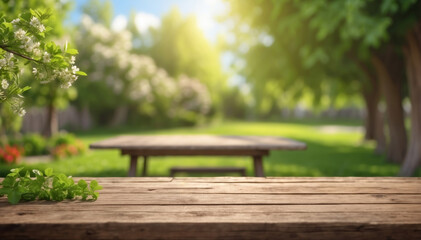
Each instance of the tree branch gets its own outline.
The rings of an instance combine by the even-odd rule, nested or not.
[[[13,50],[9,49],[7,45],[0,45],[0,49],[1,48],[6,51],[14,54],[15,55],[16,55],[28,60],[38,62],[38,61],[32,58],[17,52]]]

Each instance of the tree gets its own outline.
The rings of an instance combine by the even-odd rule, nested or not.
[[[150,29],[148,34],[138,32],[133,17],[130,19],[129,28],[132,32],[136,42],[140,42],[140,46],[135,46],[138,52],[152,57],[158,66],[166,70],[169,75],[174,78],[184,75],[197,79],[202,83],[206,85],[210,92],[212,101],[212,112],[219,113],[222,107],[222,101],[221,94],[223,94],[226,88],[226,81],[227,77],[222,72],[220,61],[220,55],[218,49],[206,39],[203,33],[198,27],[196,19],[194,16],[183,17],[177,8],[173,8],[167,14],[163,16],[159,27]]]
[[[104,123],[113,125],[125,123],[131,112],[132,117],[139,113],[144,117],[148,117],[159,123],[166,121],[182,121],[190,123],[194,123],[198,121],[209,112],[210,98],[207,88],[196,79],[182,75],[177,78],[170,77],[164,69],[158,67],[151,57],[132,52],[132,40],[130,32],[125,30],[118,32],[113,31],[102,24],[94,22],[89,16],[84,16],[79,30],[81,34],[76,40],[81,56],[79,61],[86,69],[90,76],[88,80],[77,84],[79,96],[75,103],[81,108],[89,108],[97,116],[98,120],[109,119],[102,117],[113,115],[110,121]]]
[[[388,157],[396,162],[402,162],[406,151],[406,133],[403,118],[401,85],[404,81],[403,68],[396,63],[401,47],[399,40],[400,32],[405,32],[418,19],[419,1],[412,0],[402,1],[389,0],[385,1],[327,1],[323,0],[302,2],[285,0],[281,1],[262,0],[257,2],[230,0],[231,17],[239,30],[244,23],[255,32],[250,36],[258,36],[263,33],[275,38],[273,45],[282,50],[272,52],[278,56],[278,62],[289,62],[288,67],[281,66],[277,69],[282,69],[282,81],[292,76],[293,81],[302,80],[306,85],[313,84],[314,78],[307,76],[308,72],[326,74],[338,80],[338,70],[347,69],[352,65],[361,66],[360,61],[368,65],[368,69],[374,69],[381,90],[386,101],[390,142],[388,149]],[[374,89],[376,81],[365,81],[373,85],[365,89]],[[357,73],[365,72],[363,69],[357,69]],[[377,101],[375,99],[364,98],[368,101]],[[329,70],[332,66],[336,66],[333,72]],[[375,116],[378,114],[372,114],[368,116]],[[354,60],[350,62],[345,59]],[[374,105],[370,103],[366,106]]]
[[[411,106],[411,133],[409,143],[409,147],[402,167],[400,173],[401,176],[411,176],[421,164],[421,22],[418,17],[418,23],[410,29],[406,34],[405,39],[404,52],[406,63],[406,71],[409,83]]]
[[[44,135],[49,136],[53,135],[58,132],[58,119],[56,109],[62,107],[66,106],[69,100],[68,96],[75,96],[75,94],[68,94],[70,93],[74,93],[74,87],[70,91],[62,88],[57,83],[46,84],[42,83],[43,81],[34,82],[30,74],[22,74],[22,84],[31,85],[32,91],[25,92],[24,95],[30,101],[26,101],[25,105],[29,107],[36,105],[37,106],[46,106],[47,120],[43,131]],[[63,22],[71,6],[70,2],[54,0],[36,0],[26,1],[18,0],[16,1],[3,1],[0,5],[6,9],[7,15],[10,18],[16,18],[24,11],[31,8],[38,9],[44,11],[48,10],[50,13],[48,25],[49,25],[48,40],[56,40],[64,35]]]
[[[0,105],[7,101],[19,115],[25,115],[25,110],[21,107],[22,103],[22,93],[29,89],[29,87],[20,85],[21,66],[18,62],[25,61],[32,64],[32,73],[34,78],[45,83],[53,83],[63,88],[67,88],[71,86],[73,82],[77,80],[78,75],[86,75],[74,65],[74,56],[78,51],[74,49],[67,49],[67,45],[63,50],[53,42],[46,42],[45,35],[50,28],[44,25],[46,21],[50,16],[49,12],[35,10],[31,10],[30,13],[25,13],[11,21],[2,16],[0,18],[0,35],[3,37],[0,41],[0,78],[2,82],[2,89],[0,93]]]

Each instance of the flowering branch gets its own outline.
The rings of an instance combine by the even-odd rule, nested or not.
[[[15,51],[8,48],[10,46],[4,45],[0,45],[0,49],[1,48],[6,51],[13,54],[21,57],[31,61],[38,62],[40,62],[30,57],[24,55],[20,53]]]
[[[30,9],[30,12],[23,14],[9,23],[4,16],[0,16],[0,80],[1,84],[0,93],[0,103],[8,101],[16,112],[20,115],[26,114],[21,104],[23,103],[21,94],[30,88],[29,86],[19,86],[19,79],[21,72],[16,56],[28,60],[33,63],[33,68],[32,72],[35,78],[42,83],[57,82],[60,87],[64,88],[68,88],[77,80],[78,76],[87,76],[84,72],[79,71],[79,68],[75,65],[75,55],[79,52],[75,49],[68,49],[66,45],[63,50],[53,42],[45,42],[45,35],[51,28],[45,26],[43,22],[49,18],[50,13]]]

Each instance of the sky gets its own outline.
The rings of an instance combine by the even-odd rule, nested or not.
[[[215,16],[224,12],[225,4],[220,0],[111,0],[114,10],[114,19],[112,27],[117,30],[123,27],[132,11],[137,13],[136,21],[139,29],[144,31],[150,26],[154,26],[159,25],[160,18],[167,13],[174,7],[177,6],[183,15],[189,15],[194,14],[197,18],[199,27],[202,29],[205,35],[210,41],[215,42],[220,31],[222,31],[222,25],[216,21]],[[73,10],[70,15],[70,21],[74,23],[79,22],[82,14],[81,11],[81,7],[89,1],[86,0],[75,0]]]

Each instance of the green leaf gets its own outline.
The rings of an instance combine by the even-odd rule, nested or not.
[[[96,180],[92,180],[90,183],[90,188],[93,190],[97,188],[98,186],[99,188],[99,185],[97,181]]]
[[[46,168],[48,169],[44,169],[46,170],[44,171],[46,176],[51,176],[53,173],[53,169],[51,168]]]
[[[82,179],[78,181],[78,185],[83,189],[85,189],[88,185],[85,180]]]
[[[79,54],[78,50],[74,49],[68,49],[67,48],[66,53],[73,55],[75,55]]]
[[[97,200],[99,196],[99,193],[98,192],[94,192],[92,196],[94,200]]]
[[[12,173],[8,174],[1,184],[4,188],[0,188],[0,196],[7,195],[9,202],[16,205],[21,200],[28,201],[37,200],[35,199],[44,200],[62,201],[65,199],[72,199],[79,196],[84,200],[88,199],[91,195],[94,200],[98,199],[99,193],[94,191],[102,189],[98,182],[93,179],[90,183],[90,190],[85,180],[80,180],[76,185],[71,176],[68,177],[64,174],[54,174],[52,168],[47,168],[45,171],[45,176],[37,169],[32,170],[36,177],[37,178],[31,178],[29,172],[26,172],[25,176],[20,176],[19,172],[24,168],[18,168],[14,169]]]
[[[21,198],[21,193],[20,193],[16,191],[11,191],[8,195],[8,200],[11,204],[15,204],[19,203],[19,202]]]
[[[32,16],[38,16],[38,15],[35,10],[31,9],[30,10],[30,14],[31,12]]]
[[[10,193],[11,189],[9,188],[0,188],[0,196],[8,195]]]
[[[3,180],[2,185],[5,187],[13,187],[16,181],[16,180],[13,176],[9,176],[9,175]]]
[[[17,173],[17,174],[25,168],[23,167],[19,168],[16,168],[9,170],[13,173]]]
[[[87,74],[85,72],[81,71],[77,71],[76,74],[82,76],[87,76]]]

